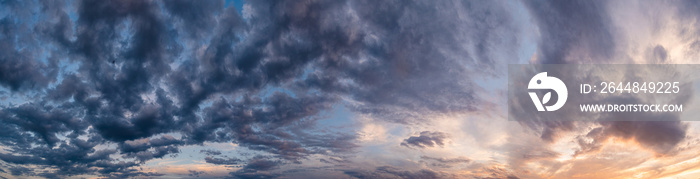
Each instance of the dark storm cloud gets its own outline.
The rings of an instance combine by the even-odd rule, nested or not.
[[[40,57],[38,53],[33,53],[32,50],[40,50],[35,47],[31,38],[34,38],[34,34],[26,34],[30,29],[25,25],[12,20],[13,17],[6,17],[0,20],[0,34],[0,85],[14,91],[30,89],[39,89],[47,86],[49,83],[54,81],[57,74],[57,63],[51,61],[44,63],[39,60]]]
[[[43,41],[55,42],[54,44],[62,47],[66,47],[70,45],[70,42],[74,32],[73,28],[74,24],[70,18],[68,13],[65,9],[66,2],[62,0],[57,0],[53,1],[40,1],[41,5],[41,9],[42,13],[40,18],[46,18],[46,20],[36,26],[35,32],[40,32],[43,36],[41,37]]]
[[[108,105],[98,105],[97,113],[91,118],[95,128],[107,139],[118,142],[146,137],[156,134],[170,131],[174,121],[170,111],[171,101],[157,84],[160,78],[171,70],[169,65],[172,61],[169,55],[178,53],[180,46],[174,43],[174,35],[168,31],[157,6],[155,2],[137,1],[81,1],[78,8],[79,12],[76,39],[73,45],[76,54],[83,55],[79,72],[86,75],[86,79],[92,83],[90,87],[101,94],[96,100],[108,101]],[[148,103],[143,100],[141,96],[156,91],[158,104]],[[128,112],[133,113],[131,117],[123,115]]]
[[[170,53],[175,46],[166,38],[168,34],[156,14],[152,5],[141,1],[125,2],[87,1],[77,3],[79,8],[77,24],[73,24],[64,9],[68,4],[62,1],[40,2],[42,3],[3,1],[13,7],[19,4],[15,11],[37,8],[37,13],[29,14],[21,12],[13,13],[15,17],[3,17],[2,29],[6,35],[0,38],[13,38],[17,40],[2,40],[2,75],[0,84],[14,91],[26,89],[43,89],[31,92],[41,96],[45,89],[47,98],[40,101],[30,101],[20,106],[4,108],[1,113],[3,124],[2,142],[13,153],[2,156],[3,161],[13,165],[31,164],[55,169],[52,173],[22,172],[13,174],[39,175],[50,178],[83,174],[102,174],[106,176],[118,176],[155,175],[138,171],[132,168],[140,164],[132,162],[115,162],[110,154],[121,154],[125,158],[134,158],[142,162],[176,152],[179,144],[158,139],[151,140],[147,147],[136,147],[121,143],[123,154],[111,149],[96,151],[95,146],[106,143],[105,139],[121,141],[150,136],[170,129],[162,127],[168,123],[170,107],[163,91],[156,91],[157,104],[146,105],[140,96],[152,89],[150,81],[154,81],[168,71],[169,65],[162,54]],[[56,88],[45,88],[49,83],[57,81],[58,64],[76,62],[81,64],[77,74],[67,72]],[[124,34],[132,35],[127,43],[116,42],[118,36]],[[128,111],[132,112],[133,118],[125,121],[123,114]],[[10,23],[12,18],[18,19],[20,23]],[[31,26],[32,18],[37,20],[36,26]],[[127,18],[131,22],[127,28],[124,22]],[[48,41],[34,43],[33,39]],[[115,124],[108,129],[104,124]],[[130,152],[128,147],[139,149]],[[133,33],[121,33],[132,29]],[[141,151],[150,148],[154,151]],[[32,171],[33,167],[24,167]],[[71,29],[76,29],[75,35]],[[115,60],[120,59],[119,65]]]
[[[0,113],[0,115],[6,127],[10,127],[9,131],[3,132],[7,135],[2,135],[3,138],[14,138],[20,136],[12,135],[16,133],[10,132],[15,130],[31,132],[51,148],[59,141],[57,134],[64,132],[72,132],[75,134],[82,134],[88,126],[79,119],[70,114],[71,111],[64,111],[60,109],[56,109],[50,106],[44,106],[27,104],[14,108],[6,108],[4,113]],[[11,141],[15,142],[19,142],[18,139],[10,139],[2,141],[7,142]]]
[[[403,139],[405,140],[401,143],[401,146],[410,147],[416,147],[421,148],[439,146],[441,147],[444,146],[444,142],[447,138],[448,136],[446,133],[438,132],[422,131],[419,136],[412,136],[407,139]]]
[[[0,154],[0,159],[18,169],[10,173],[60,178],[82,174],[95,174],[110,177],[158,176],[163,174],[142,172],[137,167],[150,160],[178,154],[180,146],[202,144],[206,142],[231,142],[245,148],[271,155],[267,157],[256,156],[241,162],[244,168],[231,174],[237,177],[275,177],[272,171],[288,163],[298,163],[312,155],[323,155],[334,159],[357,148],[354,134],[314,130],[321,113],[340,103],[346,104],[355,111],[398,123],[430,122],[421,120],[423,114],[475,111],[480,101],[472,78],[498,75],[495,68],[502,62],[496,61],[496,47],[513,50],[518,41],[513,34],[512,19],[498,2],[423,1],[411,2],[363,1],[252,1],[243,16],[232,7],[224,8],[224,1],[54,1],[40,2],[2,1],[12,12],[0,21],[0,58],[0,85],[17,94],[33,93],[24,104],[1,109],[0,141],[12,154]],[[421,148],[444,145],[445,133],[427,132],[407,139],[401,145]],[[383,166],[376,172],[401,177],[432,177],[439,174],[429,170],[413,172]],[[206,163],[235,164],[237,160],[207,156]],[[25,165],[35,165],[52,170],[48,173],[41,173]],[[78,66],[76,70],[68,70],[70,65]],[[171,137],[170,132],[182,137]]]
[[[224,1],[215,1],[213,0],[205,1],[175,0],[174,1],[170,1],[164,4],[167,10],[177,19],[181,20],[180,27],[185,29],[191,38],[202,38],[211,32],[217,25],[216,15],[224,10]]]

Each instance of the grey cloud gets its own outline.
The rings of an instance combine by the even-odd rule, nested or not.
[[[428,162],[433,166],[443,168],[450,168],[454,166],[455,165],[469,163],[473,160],[470,159],[465,157],[447,158],[441,158],[425,156],[421,156],[420,158]]]
[[[523,1],[537,25],[539,37],[537,46],[536,63],[548,64],[553,63],[617,63],[621,61],[613,61],[616,55],[627,56],[627,54],[616,54],[625,45],[621,38],[616,36],[618,29],[612,22],[611,13],[614,8],[609,6],[608,2],[576,1]],[[602,142],[612,137],[634,140],[639,143],[641,147],[652,150],[658,155],[673,155],[676,148],[687,136],[688,125],[683,122],[679,121],[679,116],[669,115],[648,114],[638,115],[627,113],[623,115],[606,115],[585,121],[563,121],[559,119],[545,120],[531,119],[520,121],[521,125],[528,127],[539,133],[542,140],[550,142],[556,141],[560,132],[587,131],[576,140],[580,148],[573,156],[602,149]],[[654,44],[641,50],[648,63],[666,63],[670,56],[668,47]],[[696,21],[695,15],[686,15],[690,13],[696,14],[698,8],[697,3],[688,1],[676,1],[668,4],[679,8],[670,12],[684,15],[677,16],[684,22]],[[598,100],[606,103],[641,102],[647,100],[642,98],[609,98]],[[672,99],[674,103],[684,104],[693,96],[692,92],[681,95],[683,99]],[[698,32],[689,32],[694,35],[688,36],[687,32],[679,32],[692,42]],[[581,129],[592,125],[601,127],[593,129]],[[576,116],[561,115],[569,120]],[[640,79],[634,77],[626,76],[626,79]],[[516,115],[526,119],[528,115]],[[569,79],[565,81],[576,81],[580,80]],[[652,25],[654,29],[662,28]],[[584,76],[578,78],[590,78]]]
[[[533,109],[525,113],[516,112],[511,114],[520,124],[540,133],[540,138],[545,141],[550,142],[556,141],[562,133],[576,131],[590,131],[588,135],[579,137],[593,139],[593,143],[580,141],[580,149],[579,154],[599,149],[600,143],[611,137],[616,137],[635,140],[645,148],[651,149],[661,155],[672,154],[674,148],[686,138],[687,125],[680,121],[680,115],[669,113],[604,113],[590,117],[586,115],[580,115],[577,106],[557,111],[556,116],[538,116]],[[672,97],[651,96],[617,95],[586,97],[576,96],[572,99],[572,95],[582,95],[580,94],[570,94],[568,103],[579,104],[640,104],[653,103],[657,99],[662,99],[671,104],[688,104],[694,95],[693,90],[685,90]],[[579,69],[602,70],[621,72],[623,81],[643,81],[644,77],[655,77],[674,78],[666,74],[682,73],[696,71],[682,65],[666,68],[658,74],[648,74],[639,69],[655,69],[651,66],[608,65],[610,66],[578,66]],[[543,65],[537,65],[538,70],[545,71],[549,74],[560,78],[570,84],[582,84],[592,81],[608,81],[609,77],[594,73],[589,73],[585,70],[580,70],[589,75],[567,75],[569,68],[556,69]],[[518,101],[510,101],[520,107],[533,105],[528,99]],[[514,77],[523,81],[529,81],[530,76]],[[589,126],[597,126],[603,127],[595,130],[585,129]],[[664,131],[657,135],[652,136],[651,131]],[[527,99],[527,96],[520,96],[519,99]]]
[[[209,156],[205,158],[205,162],[218,165],[236,165],[242,163],[242,160],[235,158],[221,158],[211,157]]]
[[[482,179],[494,179],[498,178],[515,179],[519,179],[519,177],[513,174],[505,169],[501,167],[493,166],[489,167],[483,167],[476,171],[475,173],[479,173],[479,175],[473,176],[473,178]]]
[[[471,161],[470,159],[462,157],[454,158],[440,158],[425,156],[421,156],[421,159],[427,160],[431,160],[443,163],[467,163]]]
[[[59,140],[57,134],[64,132],[72,132],[76,134],[82,134],[84,129],[88,128],[87,124],[83,124],[81,119],[73,117],[70,113],[74,111],[57,109],[50,106],[44,106],[27,104],[14,108],[7,108],[4,110],[8,113],[0,113],[3,119],[0,119],[7,127],[14,128],[6,131],[3,137],[12,138],[17,137],[22,135],[15,135],[21,131],[26,131],[31,132],[50,147],[54,146]],[[17,139],[9,139],[8,141],[18,142]]]
[[[193,177],[199,177],[201,175],[207,173],[204,171],[188,170],[189,173],[188,176]]]
[[[343,173],[351,177],[356,178],[362,179],[367,178],[378,178],[380,177],[376,174],[369,172],[357,170],[345,170],[347,171],[343,171]]]
[[[431,147],[440,146],[440,147],[444,146],[444,143],[448,136],[446,133],[438,132],[422,131],[419,136],[412,136],[407,139],[404,140],[401,144],[401,146],[410,147],[416,147],[420,148]]]
[[[134,158],[143,163],[149,160],[158,158],[162,158],[167,155],[170,154],[175,154],[180,152],[177,146],[162,146],[158,147],[154,147],[154,151],[142,151],[134,153],[129,153],[125,155],[125,158]]]
[[[203,153],[207,155],[221,155],[222,153],[220,151],[216,150],[200,150],[200,153]]]
[[[46,87],[50,82],[54,82],[57,74],[57,63],[50,61],[46,63],[37,60],[39,54],[32,53],[31,51],[38,47],[33,46],[32,41],[22,38],[32,38],[34,34],[23,34],[30,30],[26,26],[13,22],[11,17],[6,17],[0,20],[0,33],[5,34],[0,37],[0,85],[1,85],[13,91],[22,91],[32,89],[40,89]],[[17,46],[29,46],[28,48],[17,52]],[[29,44],[22,44],[24,43],[31,43]]]
[[[192,129],[187,139],[193,142],[214,141],[227,141],[234,140],[240,145],[256,150],[265,151],[275,154],[282,158],[296,161],[310,154],[321,154],[327,150],[335,152],[344,152],[356,146],[351,142],[355,137],[351,135],[336,134],[316,135],[297,130],[309,127],[315,119],[309,117],[330,106],[326,97],[320,96],[311,96],[294,98],[284,93],[274,93],[267,102],[259,99],[244,99],[240,104],[232,104],[228,100],[220,99],[209,108],[204,111],[206,117],[203,122],[191,125]],[[258,132],[252,129],[253,124],[260,127]],[[221,129],[221,132],[211,133],[216,129]],[[306,123],[300,120],[308,120]]]
[[[588,132],[588,134],[584,136],[579,137],[593,139],[590,143],[580,139],[578,142],[581,148],[576,151],[575,155],[583,154],[588,152],[600,150],[600,143],[611,137],[615,137],[634,140],[640,143],[641,147],[647,148],[662,156],[665,155],[673,154],[675,147],[685,139],[687,134],[688,125],[680,121],[605,121],[601,123],[602,127],[596,128]]]
[[[161,147],[166,146],[174,146],[181,145],[183,142],[171,136],[165,135],[159,138],[149,139],[149,138],[137,140],[126,141],[123,143],[119,144],[119,148],[121,152],[126,153],[130,153],[141,152],[153,148]]]
[[[339,164],[349,163],[353,162],[345,158],[337,157],[330,157],[327,159],[319,159],[320,162],[330,164]]]
[[[454,178],[458,176],[450,175],[445,173],[433,171],[434,170],[423,169],[415,171],[406,170],[402,170],[398,168],[389,166],[380,166],[373,170],[349,170],[343,171],[345,174],[354,178],[361,178],[359,179],[368,178],[395,178],[414,179],[423,178],[427,179],[450,178]]]
[[[666,49],[662,46],[661,45],[657,45],[653,50],[653,56],[657,63],[661,63],[665,62],[668,57]]]
[[[35,174],[31,169],[19,166],[17,166],[9,169],[11,174],[16,176],[27,175],[33,175]]]
[[[268,157],[258,155],[246,161],[246,163],[243,168],[235,172],[231,172],[230,174],[237,178],[274,178],[280,175],[268,171],[270,170],[276,169],[283,164],[282,161],[271,159]]]
[[[411,179],[417,179],[421,178],[425,179],[432,178],[441,178],[439,173],[436,172],[431,170],[427,170],[425,169],[414,172],[408,171],[403,171],[398,168],[393,167],[389,166],[385,166],[381,167],[378,167],[377,170],[379,172],[385,173],[397,176],[400,178]]]
[[[495,62],[488,49],[499,42],[500,37],[508,40],[509,36],[499,36],[499,32],[508,31],[510,17],[498,15],[488,16],[484,19],[454,19],[455,13],[465,12],[475,16],[480,16],[490,10],[499,11],[498,6],[491,4],[473,4],[469,2],[438,2],[434,3],[416,2],[393,4],[389,2],[360,1],[349,3],[359,17],[359,22],[367,29],[349,29],[339,32],[318,29],[322,35],[334,35],[335,38],[318,38],[321,43],[338,44],[324,54],[347,54],[351,57],[366,59],[367,63],[358,63],[342,56],[323,56],[319,62],[323,68],[310,75],[302,86],[317,88],[324,91],[351,95],[361,104],[352,106],[355,110],[366,113],[374,114],[395,122],[410,123],[415,122],[417,114],[406,111],[435,112],[450,112],[475,110],[474,103],[481,100],[474,95],[475,91],[469,79],[471,75],[480,73],[491,74],[492,66]],[[473,39],[474,44],[465,44],[478,50],[472,51],[453,47],[466,45],[456,39]],[[341,78],[350,80],[361,86],[356,86],[340,83]],[[465,31],[453,27],[462,25],[478,28]],[[479,28],[488,23],[494,23],[493,29],[488,30]],[[338,36],[331,33],[352,34],[355,36]],[[432,9],[451,9],[446,11],[433,11]],[[457,82],[455,76],[465,77]],[[450,19],[443,21],[434,21],[434,19]],[[340,14],[338,18],[348,18]],[[354,23],[353,19],[349,19],[349,23]]]
[[[584,63],[576,60],[589,57],[596,62],[604,62],[612,60],[617,46],[615,39],[615,34],[617,30],[612,24],[611,18],[606,7],[607,2],[599,1],[523,1],[528,8],[536,23],[539,30],[540,37],[538,45],[538,62],[548,64],[552,63],[556,64],[563,63]],[[571,54],[578,50],[583,51],[583,54]]]
[[[319,159],[319,161],[323,163],[331,164],[333,163],[325,159]]]
[[[266,170],[270,170],[280,165],[280,162],[278,161],[271,160],[264,157],[258,156],[255,157],[247,161],[247,163],[243,170],[252,170],[256,171],[261,170],[265,171]]]
[[[477,94],[480,89],[472,81],[476,78],[499,76],[497,66],[508,63],[497,59],[501,50],[515,51],[518,40],[511,16],[500,2],[427,1],[405,2],[371,1],[250,1],[245,19],[234,7],[223,8],[224,1],[101,1],[41,2],[36,27],[14,24],[11,18],[27,21],[36,18],[17,1],[3,1],[12,11],[13,17],[6,17],[0,22],[1,38],[18,38],[0,42],[0,85],[15,93],[36,93],[29,103],[0,110],[0,142],[14,154],[0,156],[5,162],[20,166],[30,164],[56,170],[52,173],[14,172],[58,178],[83,174],[96,174],[107,177],[159,176],[163,174],[138,171],[138,166],[150,160],[177,154],[180,146],[202,144],[206,142],[231,142],[251,150],[272,155],[247,159],[241,171],[232,173],[236,177],[276,177],[272,171],[288,163],[299,163],[311,155],[336,156],[353,152],[358,146],[352,133],[312,131],[323,113],[337,104],[345,104],[355,112],[376,116],[380,119],[404,124],[422,122],[422,115],[475,111],[483,100]],[[401,145],[421,148],[444,145],[445,133],[427,132],[407,139]],[[440,174],[429,170],[415,172],[383,167],[375,172],[400,177],[432,177]],[[114,149],[96,150],[97,145],[116,144]],[[67,64],[77,64],[75,72],[58,66]],[[229,160],[211,157],[210,162],[233,163]],[[182,138],[158,137],[177,132]],[[44,62],[41,56],[44,52],[50,57]],[[67,12],[74,7],[78,12]]]
[[[224,9],[224,1],[220,0],[200,1],[179,0],[175,0],[164,3],[165,8],[175,17],[181,21],[180,27],[184,29],[188,33],[191,38],[204,38],[208,34],[212,32],[213,27],[217,26],[216,14],[221,13]]]

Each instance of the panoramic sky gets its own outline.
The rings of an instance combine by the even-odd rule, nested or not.
[[[210,178],[614,178],[700,178],[700,123],[690,121],[698,115],[685,115],[666,121],[509,121],[507,111],[507,64],[690,64],[700,62],[700,2],[692,0],[664,1],[524,1],[508,0],[486,1],[429,0],[421,1],[334,0],[330,1],[303,0],[289,1],[267,0],[244,1],[188,0],[87,0],[0,0],[0,178],[97,178],[101,177]]]

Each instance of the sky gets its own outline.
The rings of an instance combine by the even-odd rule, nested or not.
[[[294,1],[261,0],[257,1],[117,0],[112,1],[84,0],[1,0],[0,5],[0,178],[483,178],[700,178],[700,126],[693,112],[664,121],[508,121],[507,104],[508,64],[697,64],[700,54],[700,2],[691,0],[659,1],[481,1],[435,0],[415,1],[339,0],[329,1],[304,0]]]

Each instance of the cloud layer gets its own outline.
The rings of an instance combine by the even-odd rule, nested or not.
[[[286,177],[427,178],[513,178],[541,175],[558,176],[564,172],[551,172],[568,164],[554,162],[557,157],[607,152],[612,140],[621,140],[651,151],[658,157],[684,156],[693,126],[677,120],[664,122],[506,122],[502,115],[500,98],[506,94],[505,71],[509,63],[681,63],[678,49],[697,48],[696,29],[681,31],[688,47],[677,47],[666,44],[633,43],[624,36],[627,24],[618,23],[620,16],[637,11],[610,12],[618,4],[602,2],[527,1],[523,2],[475,1],[245,1],[106,1],[2,1],[0,7],[0,158],[0,176],[37,176],[50,178],[164,176],[191,177],[224,175],[237,178]],[[563,140],[575,141],[571,155],[558,153],[554,145]],[[184,169],[168,168],[162,163],[153,169],[150,164],[185,158]],[[549,169],[541,172],[524,172],[529,161]],[[660,7],[683,7],[679,11],[695,11],[684,3],[667,3]],[[493,154],[493,161],[464,151]],[[630,53],[644,50],[643,62]],[[460,118],[457,126],[449,122],[451,118]],[[476,142],[487,136],[495,141]]]

